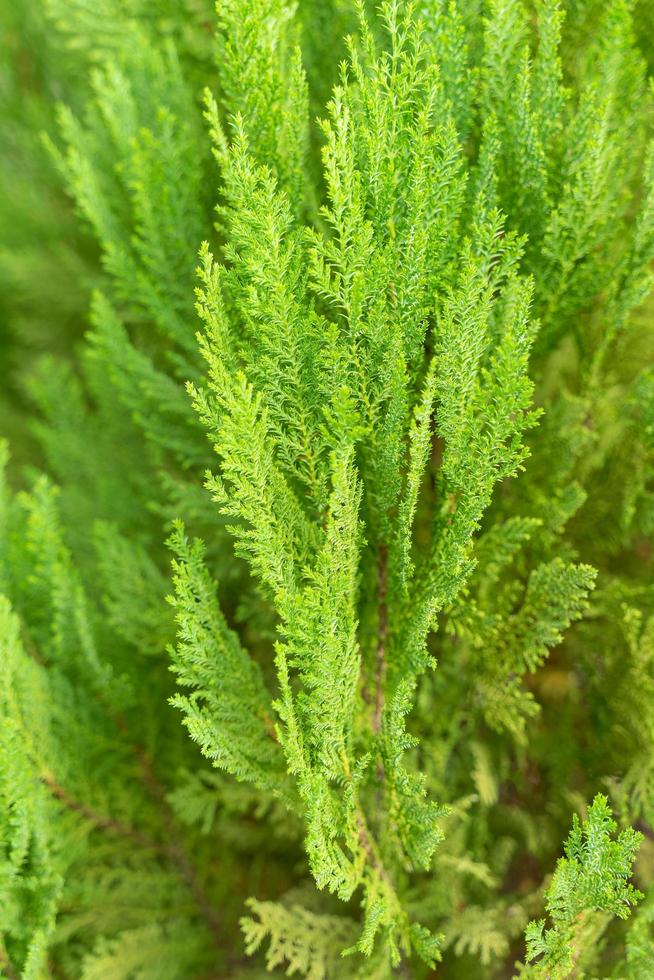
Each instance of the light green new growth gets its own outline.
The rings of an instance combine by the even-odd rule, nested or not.
[[[288,975],[298,974],[311,980],[324,980],[338,972],[339,976],[350,977],[357,976],[340,957],[337,951],[338,944],[345,945],[352,939],[354,924],[343,917],[317,915],[299,906],[286,907],[276,903],[251,900],[246,904],[256,918],[246,917],[241,920],[247,954],[252,955],[267,939],[266,962],[268,970],[272,971],[277,967],[283,967]]]
[[[426,64],[420,31],[391,4],[383,12],[392,50],[379,52],[364,22],[329,108],[323,155],[329,203],[322,212],[332,235],[297,227],[276,176],[255,162],[241,117],[232,117],[233,139],[228,145],[211,99],[208,112],[224,180],[225,204],[218,209],[228,245],[224,268],[204,250],[199,309],[207,330],[201,346],[209,367],[208,388],[192,390],[201,419],[213,431],[221,469],[207,483],[231,525],[238,553],[247,559],[280,620],[276,659],[280,689],[278,738],[306,809],[308,857],[317,883],[347,899],[361,884],[366,918],[359,949],[370,953],[376,933],[384,934],[392,963],[411,948],[430,961],[438,945],[406,916],[385,863],[384,851],[398,849],[412,865],[427,867],[438,838],[439,807],[426,799],[422,778],[404,769],[402,753],[414,743],[403,731],[415,677],[430,662],[424,646],[435,615],[466,581],[472,539],[497,479],[514,474],[525,456],[519,435],[532,421],[526,366],[531,334],[527,319],[530,288],[514,271],[521,250],[512,236],[501,242],[502,216],[477,202],[459,271],[442,243],[445,230],[462,208],[461,152],[455,148],[453,119],[434,127],[437,110],[446,110],[437,74]],[[425,439],[432,411],[445,446],[432,539],[413,570],[411,537],[417,490],[425,464]],[[364,802],[368,787],[384,776],[388,817],[383,843],[376,840]],[[359,598],[358,568],[363,545],[376,565],[377,594]],[[357,635],[359,602],[376,604],[376,624],[363,649]],[[434,153],[441,176],[426,183],[425,153]],[[433,321],[431,368],[423,352],[429,316]],[[406,476],[402,446],[410,437],[413,449]],[[208,747],[191,712],[190,729]],[[178,649],[178,664],[197,654]],[[419,396],[424,407],[409,423]],[[450,285],[434,308],[443,282]],[[368,677],[358,683],[362,661]],[[362,711],[368,725],[354,725]]]
[[[643,896],[628,881],[641,836],[629,828],[612,838],[617,826],[611,815],[606,797],[598,795],[589,809],[586,820],[581,824],[575,814],[572,830],[565,844],[565,857],[560,858],[546,894],[548,911],[554,926],[546,930],[544,920],[529,923],[526,932],[528,961],[538,961],[534,967],[521,972],[521,976],[563,978],[571,975],[583,957],[585,941],[589,940],[587,918],[593,913],[607,913],[626,920],[632,908]]]

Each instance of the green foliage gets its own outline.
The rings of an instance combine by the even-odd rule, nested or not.
[[[17,448],[0,500],[0,971],[9,978],[160,978],[298,976],[474,980],[518,976],[647,978],[653,973],[654,597],[651,586],[654,519],[654,335],[651,324],[654,194],[650,20],[647,4],[615,0],[387,0],[379,8],[362,0],[224,0],[214,9],[204,0],[45,0],[28,6],[0,0],[9,56],[0,71],[3,125],[10,136],[0,195],[4,431]],[[582,823],[577,819],[556,865],[570,815],[594,798]]]
[[[10,609],[7,600],[3,598],[0,608],[0,628],[4,701],[0,741],[3,763],[1,772],[2,828],[2,885],[0,891],[3,913],[3,938],[11,937],[11,948],[0,948],[0,964],[3,970],[10,961],[23,963],[22,976],[35,978],[42,975],[48,947],[54,930],[55,919],[63,883],[50,802],[30,763],[30,740],[26,739],[21,717],[14,704],[10,703],[13,676],[24,658],[20,643],[17,619]]]
[[[202,751],[218,765],[240,778],[248,780],[262,789],[280,789],[284,782],[284,772],[275,744],[270,702],[258,666],[242,648],[237,634],[228,627],[218,605],[210,576],[203,562],[203,548],[200,542],[190,543],[178,526],[170,543],[177,557],[173,565],[176,594],[173,600],[178,628],[178,647],[173,652],[173,667],[180,685],[194,688],[190,698],[177,696],[174,703],[185,712],[185,722],[192,737],[200,744]]]
[[[640,836],[631,829],[623,831],[613,840],[612,835],[616,828],[606,797],[598,795],[589,809],[587,819],[581,825],[575,814],[572,830],[565,845],[565,857],[559,859],[554,875],[546,893],[548,911],[554,923],[553,928],[546,930],[544,921],[530,922],[526,931],[528,961],[538,959],[533,975],[556,978],[570,976],[583,952],[584,917],[590,913],[605,912],[623,919],[628,917],[631,907],[643,896],[628,882]]]
[[[312,980],[322,980],[338,972],[342,976],[352,976],[346,962],[342,962],[337,952],[338,943],[345,945],[352,935],[354,924],[342,918],[314,914],[300,906],[285,907],[281,904],[251,900],[246,904],[257,918],[245,917],[241,922],[247,953],[251,956],[265,940],[269,940],[266,956],[267,969],[273,970],[278,966],[284,966],[288,975],[299,974]]]

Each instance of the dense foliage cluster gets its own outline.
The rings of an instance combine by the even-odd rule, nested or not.
[[[0,343],[5,479],[0,490],[0,975],[24,979],[177,980],[295,975],[310,978],[607,978],[645,980],[654,976],[654,329],[650,296],[654,255],[654,23],[646,0],[385,0],[207,0],[0,0],[5,52],[0,71],[6,151],[0,164]]]

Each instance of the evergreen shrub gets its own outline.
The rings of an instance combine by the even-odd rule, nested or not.
[[[651,4],[642,0],[246,0],[116,0],[0,0],[3,27],[0,300],[5,480],[0,499],[0,973],[9,979],[180,980],[276,976],[471,980],[654,977],[654,304],[654,153]]]

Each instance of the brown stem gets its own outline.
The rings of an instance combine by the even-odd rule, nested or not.
[[[186,884],[218,946],[222,948],[222,934],[221,923],[217,913],[212,907],[182,844],[178,825],[163,788],[154,773],[149,759],[140,746],[133,744],[132,748],[139,762],[142,782],[162,813],[168,836],[168,843],[161,844],[138,830],[116,819],[103,816],[73,797],[47,772],[42,774],[42,778],[52,794],[69,809],[81,816],[97,828],[131,840],[140,846],[157,852],[172,860]],[[125,720],[118,718],[118,727],[122,729]]]
[[[169,841],[165,849],[167,853],[174,862],[193,897],[218,948],[223,948],[222,924],[217,912],[213,907],[199,879],[195,868],[189,859],[183,844],[180,829],[173,811],[168,801],[163,787],[155,775],[150,759],[140,746],[134,745],[133,750],[140,764],[142,782],[161,812],[165,823]]]
[[[277,734],[274,722],[269,713],[263,708],[261,715],[268,737],[277,744],[278,741]]]
[[[73,797],[48,773],[42,773],[42,779],[52,794],[56,798],[69,809],[78,814],[99,829],[105,830],[116,835],[130,839],[141,846],[151,850],[161,851],[161,846],[155,841],[129,825],[115,819],[98,814],[91,808],[80,802]]]
[[[181,835],[173,812],[168,802],[163,788],[157,779],[147,756],[141,746],[132,743],[126,722],[122,714],[116,713],[106,699],[102,697],[102,702],[121,735],[130,743],[133,752],[139,761],[142,782],[161,811],[169,835],[170,843],[162,845],[132,827],[112,818],[104,817],[75,799],[59,784],[50,772],[42,772],[41,777],[54,796],[67,807],[82,816],[96,827],[132,840],[139,845],[166,855],[173,861],[193,896],[204,919],[219,948],[223,948],[221,923],[217,914],[211,905],[181,842]],[[31,644],[30,654],[38,661],[39,655],[35,645]]]
[[[391,888],[394,888],[392,881],[381,861],[378,855],[362,813],[359,811],[356,816],[359,835],[359,841],[368,858],[371,865],[377,872],[382,880],[386,882]]]
[[[66,974],[60,965],[56,961],[49,957],[48,962],[48,967],[50,974],[54,977],[66,978]]]
[[[645,821],[641,820],[634,824],[634,828],[645,836],[649,838],[650,840],[654,840],[654,831]]]
[[[386,649],[388,630],[387,590],[388,568],[388,547],[383,543],[379,550],[378,596],[379,614],[377,641],[375,683],[375,707],[372,724],[373,731],[376,735],[380,731],[384,704],[384,685],[386,673]]]
[[[385,881],[390,887],[394,889],[392,881],[384,867],[367,825],[366,819],[362,810],[358,805],[355,816],[359,842],[366,854],[371,865],[378,873],[381,879]],[[346,753],[343,750],[342,757],[345,778],[350,782],[352,778],[352,773]]]

